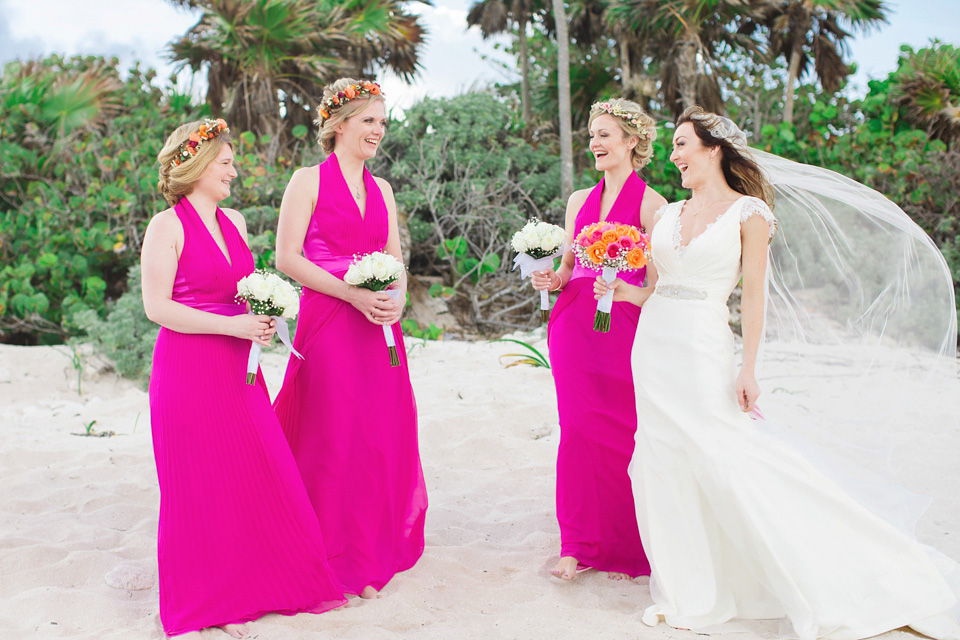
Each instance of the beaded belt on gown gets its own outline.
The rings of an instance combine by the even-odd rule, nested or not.
[[[662,297],[687,300],[705,300],[708,296],[707,292],[699,289],[682,285],[672,284],[657,284],[655,288],[655,292]]]

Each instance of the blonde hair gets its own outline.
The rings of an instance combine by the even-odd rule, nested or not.
[[[371,81],[348,78],[340,78],[324,88],[317,117],[314,122],[318,127],[318,134],[317,139],[324,153],[329,155],[334,152],[336,128],[343,122],[375,101],[386,102],[381,94],[367,93],[348,100],[337,106],[330,109],[328,117],[324,118],[320,111],[328,101],[348,87],[359,84],[370,83]]]
[[[727,184],[737,192],[762,199],[773,209],[773,188],[747,149],[745,135],[728,119],[713,113],[704,111],[700,106],[694,105],[684,110],[676,122],[677,127],[686,122],[692,123],[696,134],[705,147],[721,147],[721,167]]]
[[[233,146],[229,133],[225,131],[218,133],[216,137],[199,146],[196,155],[184,160],[178,165],[173,165],[173,160],[180,152],[180,147],[188,140],[190,135],[198,130],[205,122],[201,120],[181,125],[169,135],[157,157],[159,163],[158,188],[165,199],[171,206],[175,205],[181,198],[189,194],[209,164],[216,160],[224,144]]]
[[[638,144],[632,149],[631,160],[634,170],[639,170],[650,162],[653,156],[653,141],[657,138],[656,123],[652,117],[647,114],[638,103],[621,98],[612,98],[595,104],[591,108],[588,123],[588,128],[600,115],[611,115],[617,122],[623,132],[624,138],[634,136],[638,138]]]

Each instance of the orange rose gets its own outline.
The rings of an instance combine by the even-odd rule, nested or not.
[[[615,230],[609,230],[603,232],[602,237],[603,242],[608,244],[614,242],[618,240],[619,236]]]
[[[616,232],[618,237],[622,237],[628,235],[631,227],[628,225],[619,225],[619,223],[616,227]]]
[[[586,253],[591,262],[598,265],[602,264],[606,254],[606,245],[601,241],[593,244],[586,249]]]
[[[326,110],[321,108],[319,111],[319,115],[324,119],[328,119],[329,118],[329,114]]]
[[[353,99],[356,95],[356,93],[352,84],[351,86],[349,86],[344,89],[344,93],[347,99]]]
[[[635,228],[632,227],[627,230],[627,234],[635,243],[639,243],[641,240],[641,233]]]
[[[632,268],[639,268],[645,266],[647,263],[647,259],[643,250],[639,248],[635,248],[626,253],[626,260],[628,265]]]
[[[222,129],[226,129],[227,125],[224,119],[220,118],[216,118],[216,124]]]
[[[369,88],[370,93],[374,95],[379,95],[380,93],[380,87],[375,84],[371,84]]]
[[[196,132],[193,132],[189,134],[188,139],[191,141],[199,143],[202,139],[200,135]]]

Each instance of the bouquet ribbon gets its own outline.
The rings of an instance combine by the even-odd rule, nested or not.
[[[388,347],[388,352],[390,356],[390,366],[398,366],[400,364],[396,346],[395,338],[392,329],[393,325],[381,325],[386,343]],[[389,298],[394,300],[398,298],[401,293],[399,289],[387,289],[382,291],[390,297]]]
[[[598,300],[595,321],[594,330],[601,332],[608,332],[610,327],[610,315],[612,308],[613,297],[614,293],[613,289],[608,289],[604,295]],[[616,279],[618,271],[616,268],[603,266],[601,276],[603,280],[608,286]]]
[[[524,279],[531,276],[534,271],[540,271],[552,268],[553,264],[555,258],[564,254],[568,247],[563,244],[557,251],[550,255],[540,258],[534,258],[528,254],[520,253],[515,256],[512,271],[520,267],[521,278]],[[540,307],[541,311],[541,320],[546,321],[549,317],[550,304],[549,303],[549,290],[539,290],[541,303]]]
[[[269,316],[276,321],[276,334],[289,351],[300,360],[305,359],[293,346],[290,338],[289,329],[285,319],[279,316]],[[256,380],[257,371],[259,367],[259,360],[262,348],[260,344],[253,342],[248,356],[246,382],[250,385],[255,384]]]

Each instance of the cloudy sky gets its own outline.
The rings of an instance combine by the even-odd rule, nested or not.
[[[0,0],[0,62],[54,52],[69,54],[99,54],[120,57],[122,68],[128,68],[134,59],[158,70],[163,78],[171,74],[172,68],[164,56],[167,43],[196,23],[196,15],[162,0]],[[403,107],[412,104],[425,95],[454,95],[472,86],[510,79],[500,67],[483,56],[506,60],[488,41],[483,41],[477,29],[466,30],[465,16],[470,2],[466,0],[434,0],[433,6],[415,5],[429,31],[429,41],[423,56],[424,69],[414,86],[408,86],[393,78],[384,78],[382,83],[390,106]],[[861,67],[853,82],[865,92],[867,78],[884,76],[895,67],[900,45],[904,42],[920,48],[934,37],[960,46],[960,2],[956,0],[887,0],[891,9],[890,24],[872,35],[856,37],[851,44],[852,57]]]

